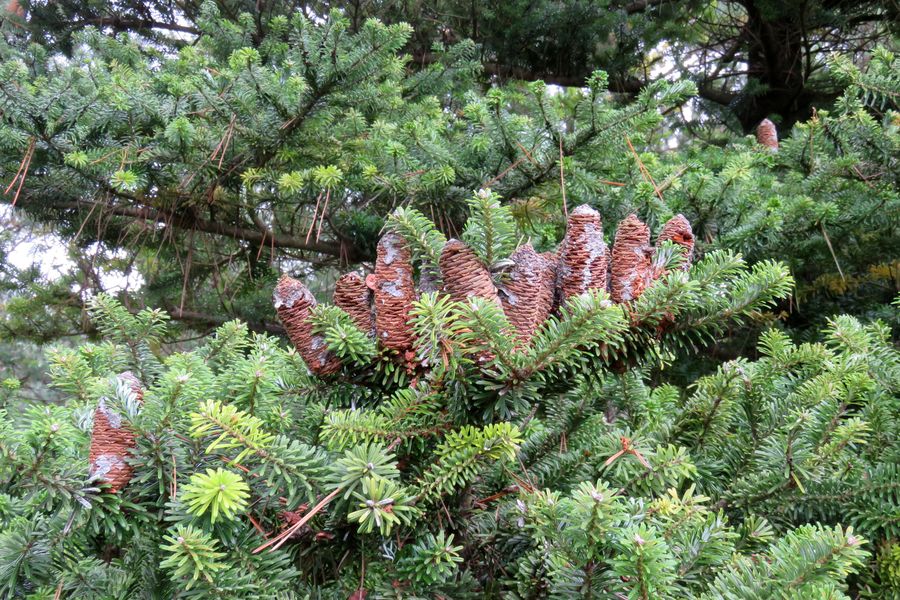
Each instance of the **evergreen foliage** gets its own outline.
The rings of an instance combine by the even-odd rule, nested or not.
[[[631,303],[613,304],[602,289],[570,297],[525,346],[515,342],[500,304],[476,297],[460,303],[439,292],[421,295],[413,312],[419,367],[388,379],[367,376],[393,361],[338,308],[321,304],[310,318],[343,365],[343,374],[325,383],[312,376],[293,350],[233,322],[192,350],[168,353],[156,341],[165,334],[166,320],[158,311],[132,315],[109,297],[97,297],[90,309],[110,340],[52,354],[54,381],[67,395],[67,404],[18,411],[15,395],[4,401],[7,412],[0,438],[3,505],[0,562],[3,589],[8,596],[65,597],[342,597],[363,593],[378,597],[619,597],[644,598],[883,597],[897,592],[895,511],[900,361],[885,325],[835,317],[818,343],[796,343],[772,328],[760,339],[760,359],[730,361],[686,390],[650,382],[652,369],[765,308],[791,288],[784,266],[770,261],[749,266],[732,253],[712,252],[685,271],[669,251],[668,272]],[[117,410],[138,441],[129,458],[135,476],[118,494],[87,476],[86,456],[92,411],[100,397]],[[126,368],[143,370],[143,405],[112,375]],[[431,225],[420,220],[405,233],[412,240],[427,239]],[[493,263],[503,262],[510,249],[495,237]],[[480,222],[498,222],[490,207]],[[353,353],[356,338],[369,350]]]
[[[2,197],[31,228],[47,228],[77,256],[58,278],[5,264],[0,274],[5,312],[1,334],[46,340],[92,328],[83,313],[86,300],[107,288],[106,278],[127,276],[137,282],[122,295],[127,307],[162,306],[177,322],[208,330],[240,316],[253,330],[278,333],[265,292],[282,270],[318,274],[311,284],[317,294],[331,287],[330,266],[370,261],[387,213],[391,229],[425,236],[411,241],[413,253],[434,263],[438,246],[447,237],[464,237],[483,258],[505,254],[517,234],[506,229],[480,249],[478,227],[506,224],[472,208],[473,190],[488,188],[540,251],[559,239],[567,206],[589,203],[613,221],[635,212],[656,231],[672,215],[683,212],[698,230],[698,252],[724,248],[755,261],[777,256],[789,261],[798,282],[798,302],[784,308],[798,326],[823,325],[817,316],[843,312],[892,318],[884,306],[897,292],[897,205],[896,59],[888,47],[875,50],[865,70],[841,56],[827,63],[829,85],[843,91],[838,100],[782,135],[782,149],[773,156],[751,141],[700,121],[682,121],[679,111],[695,107],[696,85],[688,78],[649,82],[626,101],[608,93],[609,75],[597,70],[578,88],[553,89],[542,82],[481,86],[477,48],[467,41],[437,49],[426,68],[402,52],[414,35],[407,25],[354,20],[338,10],[318,20],[276,11],[259,23],[207,1],[191,13],[200,39],[164,51],[139,34],[112,37],[88,26],[72,33],[71,56],[65,58],[11,35],[1,43],[0,103],[4,116],[0,162],[11,192]],[[425,217],[436,223],[432,231],[420,228]]]
[[[840,94],[822,75],[832,52],[860,53],[897,35],[897,6],[889,1],[865,0],[854,2],[792,2],[776,5],[758,0],[727,1],[715,6],[695,1],[664,3],[654,1],[608,0],[600,4],[573,0],[439,0],[411,3],[303,0],[214,0],[229,28],[252,25],[247,35],[255,46],[264,46],[282,33],[281,22],[296,12],[319,17],[334,9],[346,16],[349,30],[357,33],[372,16],[388,23],[409,22],[415,30],[403,49],[414,57],[414,67],[434,79],[431,67],[441,64],[440,49],[478,44],[477,60],[485,78],[503,82],[510,79],[541,80],[564,86],[584,86],[599,63],[611,71],[609,91],[633,95],[661,70],[671,77],[691,78],[697,82],[704,112],[749,131],[764,117],[774,117],[787,128],[809,115],[814,108]],[[157,48],[174,51],[200,41],[209,31],[202,26],[209,4],[201,0],[108,0],[43,2],[15,0],[0,15],[8,30],[20,40],[71,55],[77,43],[77,33],[94,26],[113,36],[126,32]]]
[[[900,598],[900,299],[899,62],[891,47],[896,7],[882,2],[790,5],[566,2],[402,3],[290,3],[273,0],[13,2],[0,9],[0,168],[5,192],[0,221],[0,354],[17,362],[0,370],[0,598],[39,600],[133,598],[549,598],[636,599]],[[14,265],[36,235],[70,258],[55,274]],[[22,339],[50,342],[42,364]],[[26,381],[44,365],[51,389]],[[760,138],[748,135],[763,116],[773,118]],[[675,70],[652,81],[663,62]],[[277,316],[269,299],[278,279]],[[111,295],[110,276],[126,282]]]
[[[651,387],[641,369],[570,377],[568,387],[545,390],[526,412],[511,412],[505,421],[484,422],[480,412],[447,412],[449,402],[478,401],[483,393],[463,393],[445,380],[403,388],[382,400],[363,387],[351,397],[319,396],[293,356],[270,339],[229,324],[196,350],[156,358],[158,373],[139,412],[123,413],[140,441],[132,457],[136,477],[120,494],[109,494],[87,478],[86,452],[91,410],[97,396],[115,392],[107,373],[137,360],[124,343],[82,346],[81,355],[96,359],[60,361],[54,377],[63,387],[82,378],[87,396],[70,387],[68,405],[6,414],[0,440],[4,476],[0,571],[6,595],[107,597],[111,594],[246,597],[279,592],[285,595],[348,595],[360,585],[374,595],[507,594],[526,597],[745,598],[839,597],[851,585],[854,593],[873,598],[896,594],[896,446],[900,360],[884,326],[842,317],[833,321],[820,343],[795,344],[775,329],[763,336],[760,360],[728,363],[684,393],[672,386]],[[233,394],[230,372],[263,359],[268,365],[254,403]],[[93,305],[100,321],[114,318],[118,308],[106,298]],[[555,363],[581,364],[580,353],[560,346]],[[213,358],[226,340],[242,349],[221,363]],[[568,316],[593,310],[598,294],[584,296]]]

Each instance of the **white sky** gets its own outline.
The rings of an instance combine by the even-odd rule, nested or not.
[[[51,233],[34,233],[26,226],[20,230],[12,228],[12,248],[8,255],[8,262],[18,269],[25,269],[35,264],[39,266],[42,274],[50,280],[55,280],[75,268],[75,262],[70,259],[67,246],[59,236]],[[100,279],[106,291],[114,293],[127,287],[131,290],[139,289],[143,283],[142,277],[135,272],[128,275],[121,271],[100,271]],[[8,205],[0,205],[0,225],[9,231],[10,225],[16,223],[15,209]],[[97,245],[92,243],[87,252],[96,251]]]

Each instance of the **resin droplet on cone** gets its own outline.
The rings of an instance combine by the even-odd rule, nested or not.
[[[411,261],[411,254],[407,244],[401,236],[393,233],[387,233],[378,242],[374,278],[375,329],[378,342],[385,348],[402,352],[412,349],[414,338],[412,329],[408,322],[413,303],[416,298]]]
[[[648,226],[639,220],[636,215],[632,214],[619,223],[612,252],[612,260],[610,294],[614,302],[621,303],[637,299],[648,285],[652,272],[652,255],[653,251],[650,245],[650,232]]]
[[[591,289],[606,289],[608,263],[607,248],[603,239],[602,223],[599,213],[587,205],[581,205],[572,211],[568,219],[566,233],[559,249],[558,284],[562,304],[569,297],[581,294]]]
[[[353,272],[342,275],[336,282],[333,299],[334,304],[346,312],[363,332],[370,333],[373,329],[373,323],[371,303],[372,292],[366,285],[364,278],[357,273]]]
[[[278,315],[285,328],[289,338],[311,371],[320,376],[332,375],[338,372],[341,366],[339,358],[329,351],[325,339],[313,333],[310,317],[311,310],[317,303],[311,292],[301,282],[283,274],[276,287],[273,296],[274,305]]]
[[[130,449],[135,446],[135,437],[133,432],[123,421],[122,416],[112,409],[105,398],[101,398],[95,413],[89,453],[90,474],[109,485],[109,492],[116,493],[127,485],[133,474],[133,468],[126,461]],[[143,391],[139,380],[130,372],[126,371],[118,375],[118,379],[130,386],[139,404],[143,399]]]

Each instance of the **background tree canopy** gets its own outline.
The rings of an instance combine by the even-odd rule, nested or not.
[[[598,65],[610,73],[611,90],[633,95],[662,73],[694,81],[707,110],[748,132],[762,119],[776,115],[784,129],[811,115],[812,108],[835,100],[841,89],[822,75],[825,57],[834,51],[860,59],[875,44],[889,39],[897,33],[898,6],[894,1],[834,2],[790,2],[752,1],[702,2],[691,0],[577,1],[430,2],[294,2],[216,1],[221,16],[236,22],[246,13],[254,47],[275,31],[269,24],[273,17],[301,11],[309,17],[321,16],[336,8],[348,17],[348,30],[357,33],[369,17],[389,23],[409,22],[415,32],[403,46],[420,68],[438,59],[433,52],[435,43],[452,44],[467,38],[479,45],[478,59],[486,73],[504,79],[538,80],[566,86],[583,86]],[[22,3],[31,9],[28,27],[41,42],[71,53],[75,32],[92,25],[113,32],[137,32],[166,46],[190,43],[204,32],[197,24],[203,10],[203,2],[70,2]]]

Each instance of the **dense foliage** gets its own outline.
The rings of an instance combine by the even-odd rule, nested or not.
[[[58,55],[55,44],[36,45],[11,19],[0,47],[0,163],[7,192],[2,199],[18,208],[7,216],[2,252],[11,252],[35,231],[68,248],[71,259],[51,277],[42,269],[17,268],[5,259],[0,275],[5,311],[3,334],[47,340],[91,329],[83,311],[86,298],[126,279],[128,306],[163,306],[177,321],[209,330],[236,316],[258,331],[278,332],[265,291],[283,271],[317,275],[316,291],[330,288],[330,266],[370,261],[386,214],[399,205],[414,207],[435,220],[445,235],[454,236],[464,227],[466,198],[487,184],[512,208],[521,228],[539,246],[559,239],[565,207],[588,202],[616,221],[635,211],[653,227],[682,211],[699,229],[701,250],[725,248],[757,260],[777,256],[791,262],[799,285],[796,301],[784,307],[800,326],[837,311],[880,312],[898,291],[898,197],[897,60],[888,48],[875,51],[863,70],[849,56],[821,56],[815,66],[842,95],[792,131],[784,130],[777,155],[720,126],[692,100],[699,87],[689,78],[655,79],[628,97],[608,93],[609,75],[595,70],[582,88],[553,88],[541,83],[494,85],[486,80],[477,45],[465,40],[436,48],[427,67],[403,54],[414,33],[408,25],[362,21],[335,11],[327,19],[275,12],[263,22],[250,12],[241,18],[211,1],[197,6],[190,26],[202,34],[190,45],[148,40],[141,32],[111,37],[102,28],[76,27],[67,56]]]
[[[66,405],[20,408],[14,394],[5,398],[5,425],[0,440],[4,478],[4,532],[0,537],[0,574],[6,594],[34,597],[254,597],[277,594],[283,597],[458,597],[486,594],[518,597],[667,598],[841,597],[849,583],[856,593],[878,597],[895,593],[896,477],[900,359],[883,325],[865,325],[847,316],[832,321],[822,343],[797,345],[775,330],[762,337],[759,361],[731,361],[687,390],[648,384],[646,370],[736,320],[756,314],[791,287],[784,266],[766,262],[749,269],[737,256],[713,252],[684,272],[676,252],[666,264],[668,272],[632,301],[614,305],[602,289],[572,297],[524,343],[509,335],[508,318],[496,303],[475,297],[460,303],[443,294],[423,293],[412,307],[415,359],[381,348],[339,308],[325,305],[314,308],[311,322],[341,363],[342,375],[312,376],[297,353],[232,321],[195,350],[165,355],[158,345],[168,321],[163,313],[146,310],[134,315],[105,294],[92,303],[93,319],[108,341],[51,353],[53,384],[67,395]],[[134,475],[121,491],[109,493],[102,470],[87,478],[86,454],[92,422],[113,410],[134,435],[127,459]],[[470,218],[472,237],[501,264],[509,250],[510,214],[485,193]],[[428,241],[439,235],[425,219],[401,212],[392,222],[418,250],[420,272],[429,267]],[[116,374],[126,368],[140,379],[138,389]]]
[[[900,85],[895,3],[721,1],[299,2],[277,0],[11,1],[0,8],[0,452],[0,597],[35,600],[135,598],[321,598],[868,599],[900,599],[900,398]]]
[[[432,0],[428,2],[389,2],[297,0],[110,0],[72,1],[15,0],[9,5],[7,18],[15,24],[21,37],[70,54],[77,43],[77,33],[91,26],[111,33],[134,32],[158,46],[180,48],[209,33],[200,23],[209,3],[228,21],[246,27],[253,46],[282,33],[274,20],[300,12],[311,18],[339,9],[355,33],[372,17],[387,23],[408,22],[415,30],[404,46],[417,65],[426,66],[436,61],[435,45],[471,40],[480,46],[477,58],[485,73],[501,81],[510,79],[537,80],[568,86],[584,85],[598,63],[611,72],[610,90],[633,95],[661,72],[669,76],[691,78],[697,85],[703,110],[728,123],[750,132],[763,117],[775,115],[786,130],[841,93],[823,74],[826,56],[835,52],[857,56],[898,34],[898,6],[889,0],[832,0],[827,2],[744,0],[705,2],[694,0],[608,0],[589,2],[578,0]]]

